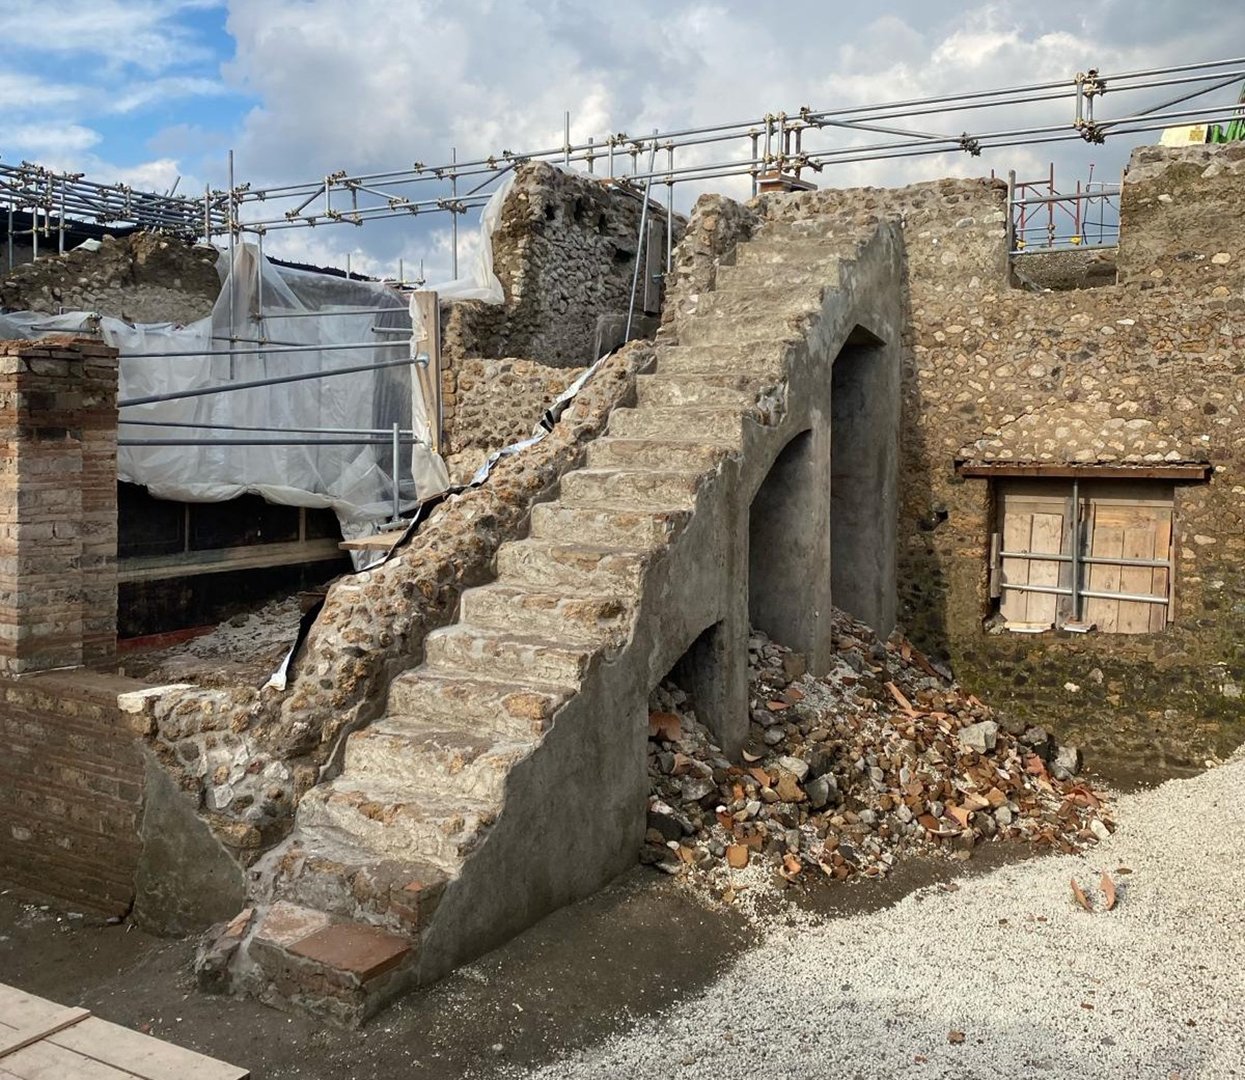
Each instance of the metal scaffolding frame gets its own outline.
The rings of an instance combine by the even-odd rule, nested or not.
[[[57,173],[30,162],[0,166],[0,213],[7,207],[9,262],[12,266],[15,214],[28,214],[31,249],[64,251],[67,222],[80,221],[137,226],[207,240],[224,237],[231,260],[244,236],[253,238],[261,254],[265,235],[275,230],[367,222],[432,213],[451,214],[454,267],[457,271],[458,217],[485,204],[508,171],[527,161],[545,161],[579,169],[643,200],[641,243],[654,187],[663,188],[668,239],[673,226],[675,187],[748,177],[754,195],[767,183],[800,183],[805,173],[821,173],[835,165],[958,152],[978,156],[986,149],[1080,140],[1097,145],[1110,136],[1138,134],[1193,120],[1210,124],[1238,119],[1242,108],[1234,95],[1221,101],[1214,95],[1245,80],[1245,57],[1108,74],[1093,69],[1059,80],[981,91],[838,109],[795,108],[732,122],[632,137],[620,131],[571,142],[571,113],[563,115],[563,145],[522,152],[505,150],[465,161],[452,149],[447,162],[365,174],[339,170],[312,181],[263,187],[236,181],[233,151],[229,152],[227,189],[207,189],[201,197],[137,192],[127,185],[94,183],[78,173]],[[226,348],[210,352],[230,358],[230,381],[216,386],[119,402],[122,409],[145,403],[410,364],[421,388],[439,387],[435,342],[423,351],[410,341],[342,343],[325,350],[410,348],[409,358],[271,379],[234,381],[237,358],[317,347],[289,347],[266,337],[261,293],[253,311],[235,311],[235,288],[229,288],[230,330]],[[1038,182],[1011,183],[1010,251],[1023,239],[1027,221],[1045,207],[1049,239],[1055,240],[1056,206],[1073,214],[1074,235],[1084,238],[1082,203],[1103,202],[1117,193],[1101,188],[1066,196],[1055,191],[1052,174],[1047,195],[1030,194]],[[394,430],[290,432],[316,435],[319,440],[283,438],[282,443],[387,442],[394,454],[394,515],[398,512],[397,452],[414,433]],[[999,124],[957,134],[914,127],[980,111],[1004,117]],[[122,439],[122,445],[209,445],[254,441],[232,435],[197,439]],[[1063,120],[1037,124],[1030,119],[1033,106],[1054,107],[1056,103],[1068,108]],[[1101,103],[1107,95],[1124,103],[1116,116],[1103,117]],[[1148,98],[1164,88],[1175,88],[1176,95],[1155,105]],[[375,334],[410,333],[409,328],[373,326]],[[253,332],[240,334],[238,316],[246,314]],[[299,317],[343,315],[331,312],[307,312]]]

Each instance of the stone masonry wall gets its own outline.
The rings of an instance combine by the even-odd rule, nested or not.
[[[918,645],[949,659],[968,688],[1085,746],[1101,760],[1124,757],[1170,766],[1192,766],[1245,740],[1240,697],[1245,668],[1240,644],[1245,623],[1245,544],[1241,508],[1245,487],[1245,386],[1242,235],[1222,227],[1245,196],[1245,151],[1234,148],[1137,152],[1125,186],[1119,286],[1038,295],[1006,284],[1004,188],[988,181],[945,181],[893,191],[834,191],[759,200],[765,212],[776,217],[824,216],[827,221],[891,214],[904,223],[911,316],[904,373],[900,550],[901,616]],[[988,481],[957,476],[956,460],[1129,465],[1206,461],[1214,466],[1210,483],[1177,485],[1175,515],[1177,559],[1174,625],[1147,636],[987,633],[987,563],[993,512]]]
[[[0,765],[0,880],[38,895],[55,899],[71,909],[119,917],[128,912],[134,896],[134,875],[140,859],[139,829],[143,788],[143,768],[135,734],[147,722],[118,707],[118,695],[136,684],[89,672],[32,675],[19,680],[0,678],[0,734],[4,747]]]
[[[493,239],[494,268],[506,294],[503,306],[469,302],[452,303],[443,310],[442,397],[447,426],[452,425],[458,404],[460,366],[470,358],[522,357],[551,367],[582,368],[593,362],[598,317],[605,315],[625,316],[629,305],[642,207],[640,198],[579,174],[564,172],[542,161],[520,166]],[[676,244],[683,234],[684,222],[676,216],[674,233]],[[664,213],[650,214],[650,222],[664,223]],[[638,301],[635,316],[644,316]]]
[[[216,267],[218,254],[213,247],[192,247],[178,240],[149,233],[136,233],[124,238],[106,237],[97,251],[73,250],[62,256],[40,257],[37,261],[16,267],[10,275],[0,281],[0,309],[38,312],[87,311],[125,319],[134,323],[191,322],[209,315],[222,286]]]
[[[543,413],[558,395],[581,373],[583,369],[549,366],[527,359],[507,358],[497,360],[475,358],[461,361],[455,373],[457,403],[445,426],[445,439],[452,478],[466,480],[491,452],[531,436]]]

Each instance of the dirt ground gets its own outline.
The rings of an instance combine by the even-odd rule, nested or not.
[[[638,868],[594,897],[553,914],[506,946],[396,1005],[359,1033],[332,1029],[301,1015],[289,1016],[253,1002],[203,995],[190,974],[194,943],[157,939],[128,924],[110,926],[25,902],[14,892],[0,893],[0,980],[64,1004],[85,1006],[104,1018],[250,1069],[255,1080],[345,1080],[386,1077],[434,1080],[495,1076],[500,1072],[546,1064],[569,1051],[591,1047],[709,984],[761,935],[755,925],[738,912],[709,902],[655,871]],[[775,898],[767,919],[782,921],[786,913],[834,918],[884,908],[917,888],[985,870],[1026,853],[998,846],[963,864],[941,859],[908,860],[887,880],[845,885],[825,882]]]

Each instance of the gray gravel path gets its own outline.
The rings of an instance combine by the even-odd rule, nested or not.
[[[962,880],[958,891],[926,890],[884,911],[773,931],[704,993],[594,1050],[529,1075],[550,1078],[765,1078],[1089,1078],[1106,1077],[1187,1080],[1245,1076],[1245,761],[1238,757],[1221,768],[1118,800],[1119,832],[1083,857],[1042,858]],[[1120,883],[1117,909],[1089,913],[1074,905],[1069,882],[1074,873],[1095,899],[1103,869]],[[964,1042],[951,1043],[951,1031],[964,1032]]]

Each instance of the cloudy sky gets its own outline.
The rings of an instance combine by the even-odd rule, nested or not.
[[[625,5],[573,0],[0,0],[0,159],[34,161],[154,190],[202,191],[205,184],[224,185],[227,150],[235,149],[239,179],[262,185],[308,180],[342,168],[357,173],[445,160],[452,145],[462,155],[560,145],[564,110],[571,110],[573,139],[749,119],[769,111],[850,106],[1070,78],[1078,70],[1120,71],[1222,58],[1245,50],[1245,5],[1238,0],[997,0],[789,1],[773,6],[750,0],[630,0]],[[1100,145],[1056,144],[998,149],[973,160],[961,154],[845,165],[821,175],[820,184],[902,183],[954,172],[1043,172],[1052,158],[1067,186],[1088,174],[1116,180],[1131,144],[1158,137],[1133,135]],[[444,220],[428,218],[412,225],[335,226],[285,233],[272,244],[291,256],[340,263],[347,251],[373,272],[426,258],[433,274],[448,261]],[[1003,117],[969,113],[921,119],[927,130],[955,131],[1070,121],[1067,103],[1049,103]],[[1118,115],[1108,94],[1101,115]]]

